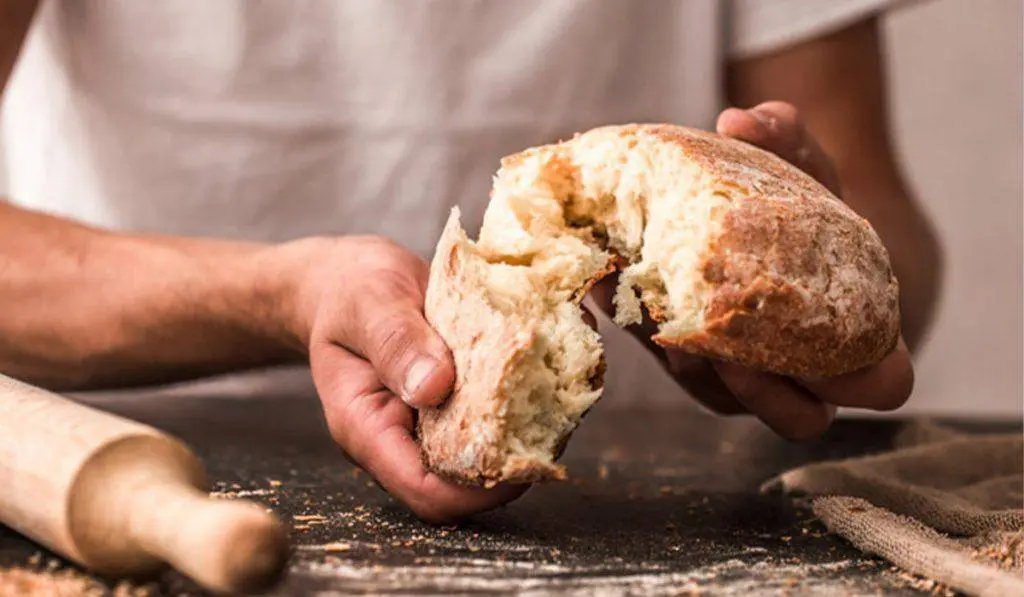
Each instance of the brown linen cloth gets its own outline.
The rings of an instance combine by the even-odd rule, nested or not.
[[[881,454],[806,465],[769,480],[761,490],[781,489],[787,493],[813,496],[812,508],[829,530],[847,539],[860,550],[882,557],[899,567],[973,596],[1024,596],[1024,437],[1020,433],[1001,435],[969,435],[928,423],[913,423],[900,435],[893,450]]]

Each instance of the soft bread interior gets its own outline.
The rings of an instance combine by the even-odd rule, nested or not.
[[[550,464],[562,444],[600,394],[595,380],[600,377],[602,351],[597,333],[584,322],[579,304],[590,285],[613,269],[623,259],[630,264],[621,272],[615,302],[618,325],[641,323],[644,304],[660,323],[659,335],[668,341],[702,329],[709,291],[699,269],[710,239],[717,231],[729,197],[677,148],[668,144],[645,141],[644,137],[589,133],[568,145],[540,147],[505,160],[498,174],[478,242],[471,248],[480,261],[488,299],[500,311],[524,318],[535,332],[535,342],[505,378],[504,396],[509,397],[498,413],[504,417],[503,448],[511,464],[520,458]]]
[[[495,414],[502,419],[502,436],[497,439],[498,452],[504,456],[503,469],[509,474],[524,463],[535,466],[551,465],[560,443],[575,428],[583,414],[600,396],[600,388],[596,382],[602,362],[602,350],[598,334],[584,322],[580,305],[570,300],[556,300],[557,293],[548,291],[542,272],[526,264],[512,264],[486,257],[474,243],[466,241],[463,267],[483,290],[488,304],[529,334],[530,342],[505,367],[496,396],[504,397]],[[471,449],[466,453],[471,462],[474,453]]]

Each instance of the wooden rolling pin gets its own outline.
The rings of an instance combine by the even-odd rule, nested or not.
[[[273,585],[285,569],[289,553],[285,532],[276,518],[252,502],[210,499],[202,463],[183,443],[155,429],[83,405],[0,374],[0,522],[103,576],[148,576],[169,564],[211,591],[232,593],[260,591]]]

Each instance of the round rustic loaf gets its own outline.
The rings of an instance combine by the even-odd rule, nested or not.
[[[555,462],[574,428],[602,393],[603,353],[597,333],[585,323],[580,303],[592,284],[618,269],[615,322],[621,325],[639,324],[645,310],[660,326],[653,339],[661,345],[786,376],[809,379],[839,375],[877,363],[895,347],[899,332],[898,287],[885,248],[871,226],[812,178],[776,156],[742,142],[706,132],[668,125],[628,125],[597,128],[566,142],[529,149],[502,160],[477,243],[467,239],[454,209],[435,253],[426,300],[426,316],[452,350],[458,374],[454,392],[442,407],[420,411],[418,430],[427,468],[457,482],[487,485],[564,477],[564,468]]]

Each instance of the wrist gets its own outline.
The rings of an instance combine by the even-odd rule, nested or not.
[[[254,256],[250,266],[254,275],[253,292],[250,300],[253,312],[250,316],[264,322],[265,332],[288,349],[304,356],[308,355],[310,340],[318,306],[320,302],[322,276],[317,273],[318,266],[331,253],[330,247],[337,243],[336,239],[320,237],[310,237],[267,247]]]

